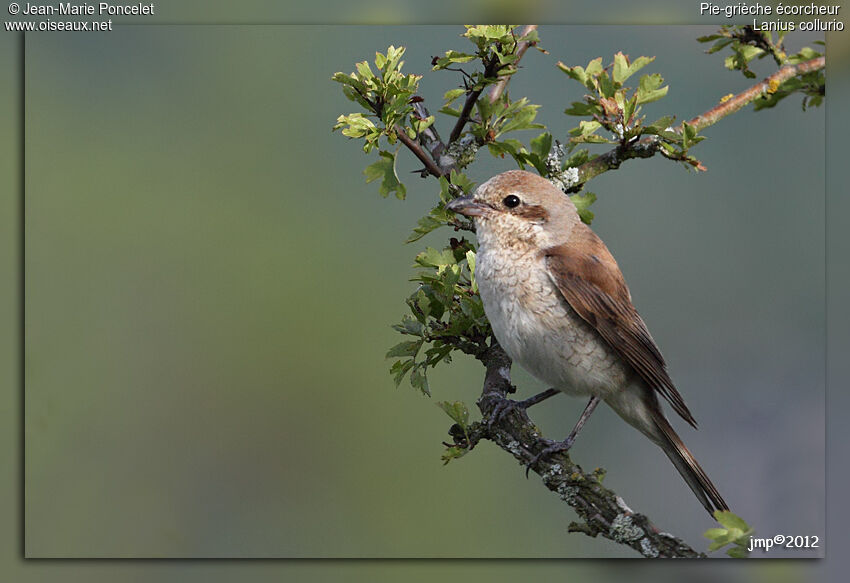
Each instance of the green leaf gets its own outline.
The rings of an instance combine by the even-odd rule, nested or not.
[[[750,526],[740,517],[730,511],[716,510],[713,514],[714,518],[722,525],[729,529],[738,529],[743,532],[750,530]]]
[[[598,57],[598,58],[591,60],[588,64],[585,70],[586,74],[590,77],[595,77],[602,73],[604,69],[602,62],[602,57]]]
[[[410,317],[405,315],[402,320],[402,324],[397,324],[392,326],[393,329],[403,334],[419,336],[423,336],[424,327],[422,323]]]
[[[622,52],[618,52],[614,57],[613,78],[614,82],[621,86],[628,78],[651,62],[654,61],[655,57],[648,57],[642,56],[630,63],[627,57]]]
[[[598,129],[602,127],[600,123],[596,121],[584,121],[580,121],[579,127],[569,130],[569,134],[576,137],[571,138],[571,143],[612,143],[611,140],[595,134]]]
[[[457,51],[451,50],[446,52],[444,57],[439,57],[436,62],[432,70],[436,71],[444,69],[453,64],[460,63],[466,63],[476,59],[478,55],[459,52]]]
[[[613,81],[621,85],[629,75],[629,65],[628,58],[621,52],[617,52],[614,57],[613,70]]]
[[[716,39],[724,37],[722,36],[724,35],[716,34],[712,34],[710,35],[706,35],[698,37],[697,38],[696,40],[701,43],[709,42]]]
[[[362,62],[358,62],[355,66],[360,76],[361,80],[370,80],[374,78],[374,74],[372,72],[368,62],[363,60]]]
[[[570,107],[564,110],[564,113],[568,115],[579,116],[591,116],[595,114],[601,114],[601,109],[597,103],[573,102]]]
[[[670,128],[669,132],[672,132],[672,125],[674,121],[673,116],[665,116],[647,125],[643,126],[643,132],[649,134],[660,135],[665,132]]]
[[[697,140],[695,139],[697,131],[695,126],[691,125],[686,122],[683,122],[682,127],[682,146],[683,150],[686,150],[694,144]]]
[[[617,88],[615,84],[606,72],[602,71],[597,77],[598,86],[601,95],[606,98],[612,98]]]
[[[463,172],[453,169],[449,177],[451,184],[460,189],[461,193],[468,194],[473,190],[475,183],[468,178]]]
[[[468,429],[469,423],[469,411],[466,405],[460,401],[448,402],[450,401],[442,401],[435,404],[441,409],[456,423],[465,430]]]
[[[332,130],[342,129],[342,133],[347,137],[354,138],[364,137],[377,129],[374,123],[368,118],[361,113],[354,113],[347,115],[340,115],[337,119],[337,123]]]
[[[641,56],[630,64],[628,74],[629,77],[644,67],[655,60],[655,57],[651,57]]]
[[[668,92],[669,86],[660,87],[664,80],[659,74],[641,75],[639,87],[636,94],[638,104],[649,103],[663,98]]]
[[[513,104],[519,107],[515,112],[511,112],[510,117],[498,128],[497,137],[512,131],[527,129],[544,128],[542,124],[532,123],[536,116],[539,105],[526,105],[527,100],[523,98]]]
[[[523,145],[518,140],[512,139],[506,139],[506,140],[491,142],[487,144],[490,153],[495,157],[503,157],[506,153],[516,159],[525,151]]]
[[[475,278],[476,252],[472,250],[468,250],[466,254],[466,258],[468,266],[470,273],[472,290],[476,293],[478,292],[477,282]]]
[[[733,557],[742,558],[747,556],[748,537],[753,531],[745,521],[736,515],[729,511],[722,511],[718,510],[713,513],[714,518],[726,528],[712,528],[705,531],[703,535],[713,541],[708,548],[709,551],[715,551],[729,544],[733,545],[731,549],[727,549],[727,554]]]
[[[765,50],[761,48],[755,46],[749,45],[742,45],[739,49],[739,53],[742,60],[746,63],[748,63],[758,56],[764,54]]]
[[[395,345],[386,353],[385,358],[408,357],[415,357],[419,351],[424,341],[420,339],[421,340],[405,341]]]
[[[445,221],[437,219],[433,215],[429,214],[429,215],[422,217],[418,220],[418,226],[414,228],[413,232],[404,243],[409,243],[417,241],[427,234],[440,227],[446,225]]]
[[[570,168],[579,166],[585,163],[590,159],[589,152],[587,149],[578,149],[567,158],[564,162],[564,168]]]
[[[472,61],[478,57],[474,54],[469,54],[451,50],[446,52],[446,57],[450,62],[455,63],[464,63]]]
[[[416,135],[420,134],[432,125],[434,124],[435,118],[433,115],[428,117],[424,119],[419,119],[411,115],[410,118],[411,123],[415,132],[412,139],[416,139]]]
[[[545,160],[550,153],[553,139],[551,133],[545,132],[530,140],[530,147],[532,152],[538,156],[541,160]]]
[[[393,376],[393,379],[397,389],[406,374],[411,370],[414,365],[414,359],[410,359],[408,360],[398,360],[391,366],[390,372]]]
[[[569,67],[562,62],[558,62],[557,65],[559,69],[568,75],[568,76],[589,88],[592,89],[592,86],[588,86],[589,78],[583,67],[579,66]]]
[[[420,390],[424,395],[431,396],[429,385],[424,367],[419,366],[413,369],[410,374],[410,382],[412,387]]]
[[[726,528],[713,528],[706,530],[703,534],[704,537],[715,540],[726,536],[728,532]]]
[[[597,200],[597,196],[591,192],[584,192],[582,193],[570,195],[570,198],[574,204],[581,220],[586,224],[590,225],[594,217],[594,213],[588,209]]]
[[[424,290],[424,286],[421,286],[415,293],[411,299],[410,306],[414,316],[421,322],[425,324],[428,317],[432,311],[432,302]]]
[[[722,38],[717,41],[714,45],[707,50],[706,53],[711,54],[715,53],[721,50],[730,44],[735,40],[731,38]]]
[[[632,120],[632,116],[635,114],[637,106],[637,95],[634,95],[632,98],[625,101],[622,106],[623,112],[623,118],[627,126]]]
[[[423,267],[443,267],[457,263],[451,249],[446,249],[439,251],[431,247],[427,247],[426,250],[418,254],[415,259],[416,264]]]
[[[365,168],[364,173],[366,176],[366,182],[369,183],[381,178],[381,184],[379,188],[379,192],[381,196],[386,197],[394,191],[397,198],[403,200],[406,195],[406,188],[399,180],[395,168],[395,154],[387,151],[379,151],[379,160]]]
[[[464,456],[469,450],[456,445],[454,445],[446,448],[444,452],[441,457],[441,459],[445,465],[454,459],[458,459]]]
[[[466,89],[462,88],[456,88],[446,92],[443,97],[447,104],[451,103],[455,100],[462,95],[466,94]]]
[[[570,134],[575,135],[579,135],[585,137],[590,135],[597,131],[601,127],[601,123],[597,121],[584,121],[580,121],[579,128],[572,130],[570,130]]]

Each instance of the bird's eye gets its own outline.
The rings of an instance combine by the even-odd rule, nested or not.
[[[519,198],[515,195],[509,195],[503,199],[503,203],[506,207],[510,208],[514,208],[518,206],[521,202]]]

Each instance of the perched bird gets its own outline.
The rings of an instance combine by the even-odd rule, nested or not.
[[[600,238],[581,221],[572,200],[545,178],[518,169],[497,175],[480,186],[473,195],[452,200],[446,208],[474,218],[479,247],[474,270],[482,301],[496,339],[510,357],[538,379],[565,394],[590,397],[590,402],[569,438],[563,442],[553,442],[541,455],[569,449],[576,434],[600,399],[604,401],[622,418],[662,448],[708,512],[729,507],[665,417],[659,402],[659,394],[693,427],[697,424],[669,376],[663,357],[631,301],[630,294],[617,263]],[[538,398],[557,393],[552,389]]]

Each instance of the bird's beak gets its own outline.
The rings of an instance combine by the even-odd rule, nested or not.
[[[490,209],[490,207],[482,203],[475,201],[472,196],[467,196],[454,199],[447,204],[446,208],[456,213],[462,214],[469,217],[480,216],[484,214]]]

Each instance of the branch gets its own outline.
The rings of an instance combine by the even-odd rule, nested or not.
[[[425,164],[425,169],[434,177],[439,178],[444,175],[443,171],[434,161],[422,148],[419,143],[409,138],[404,129],[396,125],[394,129],[398,138],[419,160]]]
[[[739,94],[723,102],[706,112],[690,120],[688,124],[696,127],[697,131],[714,124],[721,119],[739,110],[764,94],[774,92],[779,85],[793,77],[816,71],[825,68],[825,57],[821,56],[795,65],[786,65],[765,79]]]
[[[572,461],[567,453],[557,453],[538,461],[532,468],[542,478],[543,484],[574,509],[583,522],[569,524],[568,532],[581,532],[593,537],[600,536],[632,548],[645,557],[678,558],[706,557],[677,537],[660,531],[646,516],[633,512],[615,492],[603,486],[601,472],[586,473]],[[471,449],[482,439],[491,440],[521,463],[527,466],[547,444],[524,410],[515,407],[502,416],[497,413],[498,405],[507,399],[507,394],[514,392],[510,376],[511,359],[494,340],[490,347],[478,357],[486,368],[483,390],[477,403],[483,416],[482,422],[472,424],[469,431],[469,442],[462,445]]]
[[[586,182],[605,172],[618,168],[623,161],[636,158],[649,158],[655,155],[660,149],[658,136],[650,136],[625,146],[621,145],[584,163],[577,168],[578,178],[567,190],[568,194],[580,192]]]
[[[773,92],[781,84],[791,78],[823,69],[825,65],[825,57],[821,56],[799,64],[785,66],[763,80],[735,96],[720,103],[711,109],[687,122],[699,131],[714,124],[723,118],[736,112],[763,95]],[[661,149],[658,136],[650,136],[626,145],[621,145],[577,167],[578,177],[567,192],[579,192],[587,181],[607,171],[618,168],[623,161],[636,158],[650,158]],[[674,131],[681,132],[681,126]]]

